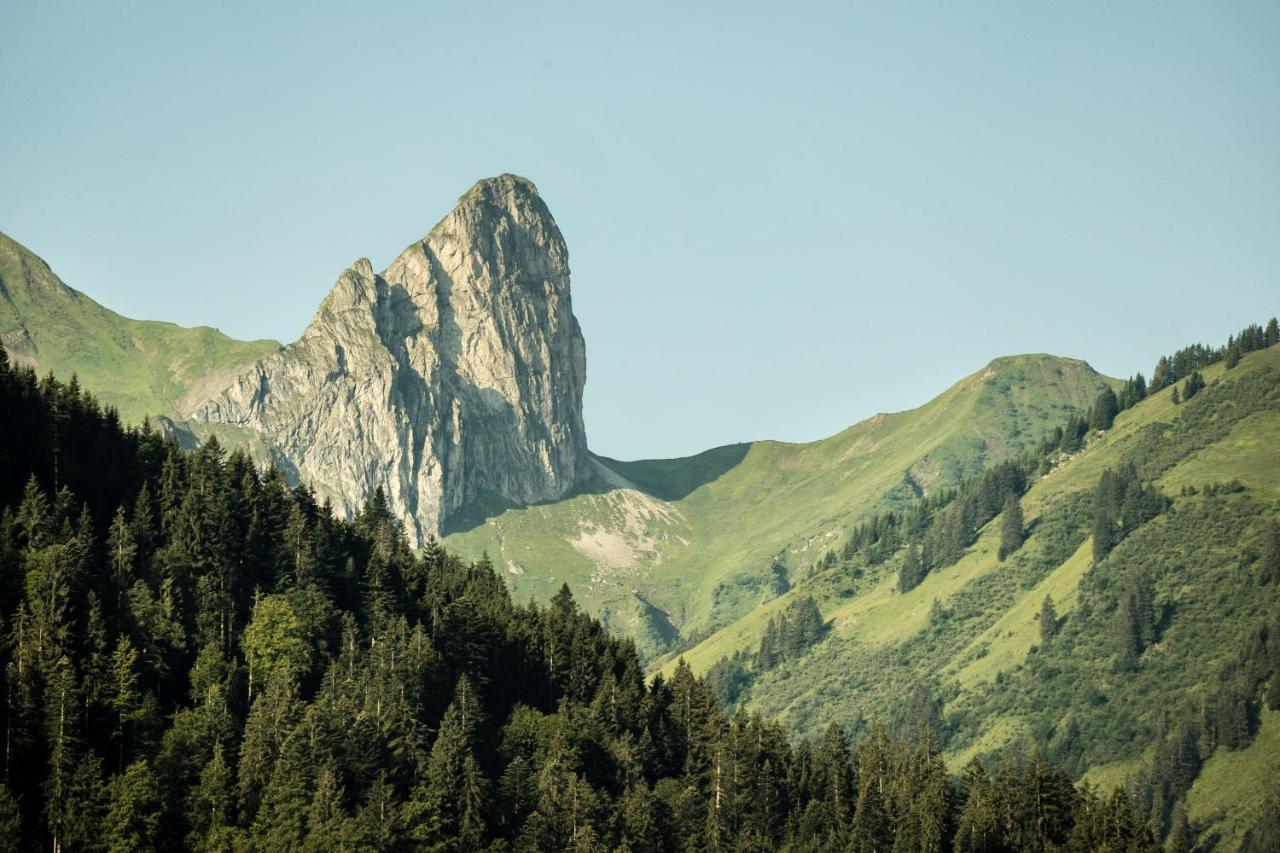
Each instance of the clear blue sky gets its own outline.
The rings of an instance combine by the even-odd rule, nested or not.
[[[295,339],[340,271],[363,255],[380,267],[432,226],[475,179],[511,170],[535,180],[570,244],[575,306],[588,343],[587,428],[596,451],[627,458],[681,454],[743,439],[818,439],[877,411],[914,407],[997,355],[1038,350],[1084,358],[1112,375],[1149,370],[1155,355],[1195,340],[1218,341],[1243,324],[1280,311],[1280,2],[755,4],[472,3],[352,4],[73,4],[5,0],[0,22],[0,228],[45,257],[67,282],[126,315],[212,325],[236,336]]]

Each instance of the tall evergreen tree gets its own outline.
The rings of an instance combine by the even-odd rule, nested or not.
[[[1046,594],[1041,606],[1038,619],[1039,623],[1039,631],[1042,645],[1047,645],[1058,632],[1059,624],[1058,615],[1051,596]]]
[[[912,541],[907,544],[902,563],[898,575],[898,589],[901,594],[911,591],[924,579],[925,571],[918,550],[917,544]]]
[[[1097,396],[1089,411],[1088,418],[1088,425],[1090,430],[1103,430],[1110,429],[1120,408],[1118,397],[1110,387],[1103,389]]]
[[[1002,512],[1000,532],[1000,544],[998,550],[998,559],[1002,561],[1021,548],[1024,541],[1024,521],[1019,499],[1016,494],[1011,493],[1006,500]]]

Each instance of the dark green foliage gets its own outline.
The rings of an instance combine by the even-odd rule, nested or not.
[[[1270,584],[1280,581],[1280,522],[1272,521],[1267,526],[1264,531],[1260,557],[1257,566],[1257,576],[1260,584]]]
[[[1267,324],[1266,329],[1253,323],[1240,331],[1237,335],[1229,337],[1226,344],[1215,348],[1197,344],[1179,350],[1171,356],[1160,357],[1152,376],[1148,393],[1155,393],[1195,373],[1200,369],[1228,358],[1234,353],[1236,358],[1254,351],[1272,346],[1278,342],[1274,330],[1276,321],[1274,317]]]
[[[1120,409],[1119,400],[1115,392],[1110,388],[1105,388],[1096,398],[1088,413],[1087,420],[1089,430],[1103,430],[1110,429]]]
[[[820,641],[826,632],[827,626],[812,596],[805,596],[790,603],[785,610],[776,617],[770,619],[755,659],[756,671],[763,672],[802,655],[811,646]]]
[[[859,747],[856,767],[840,727],[794,748],[780,727],[757,716],[728,719],[710,686],[681,664],[672,677],[646,684],[632,643],[611,638],[562,588],[549,608],[515,605],[487,560],[466,566],[435,545],[414,556],[379,494],[351,523],[339,521],[304,488],[288,489],[277,472],[258,473],[246,457],[210,445],[188,454],[151,431],[125,432],[78,391],[11,369],[0,359],[0,410],[7,422],[34,423],[44,411],[65,430],[94,431],[117,458],[67,461],[51,432],[22,434],[28,453],[4,456],[0,486],[0,604],[10,640],[2,647],[6,786],[0,786],[0,832],[19,849],[195,850],[602,849],[647,850],[950,849],[960,813],[970,805],[951,785],[935,744],[943,725],[940,698],[922,684],[904,706],[903,742],[878,734]],[[1013,816],[996,826],[1000,844],[1070,843],[1068,837],[1091,819],[1060,775],[1034,761],[983,788]],[[775,618],[769,655],[791,663],[822,648],[826,628],[815,601],[805,596]],[[1014,479],[966,494],[961,530],[991,519],[1019,483]],[[81,463],[116,472],[94,481],[76,467]]]
[[[1000,544],[998,550],[998,559],[1002,561],[1022,547],[1024,540],[1024,521],[1019,499],[1016,494],[1009,494],[1002,512],[1000,532]]]
[[[1181,397],[1183,401],[1189,401],[1205,387],[1205,382],[1201,374],[1197,371],[1193,371],[1187,379],[1182,387]]]
[[[1047,594],[1042,603],[1038,617],[1041,645],[1047,645],[1058,632],[1059,624],[1059,618],[1052,598]]]
[[[915,563],[899,578],[907,582],[899,590],[908,591],[919,583],[929,571],[949,566],[961,559],[980,528],[1001,512],[1009,496],[1022,495],[1035,464],[1025,460],[1011,460],[997,465],[976,477],[963,481],[959,487],[915,500],[906,511],[877,514],[856,528],[838,553],[828,552],[831,560],[823,559],[822,567],[832,567],[840,560],[847,562],[860,558],[867,567],[878,566],[888,560],[910,542],[916,543]],[[910,554],[909,550],[904,553],[904,561]]]
[[[917,586],[923,579],[925,572],[916,542],[912,541],[907,544],[898,575],[898,592],[903,593],[909,592]]]
[[[1114,471],[1110,469],[1103,472],[1095,493],[1095,507],[1093,533],[1093,554],[1095,563],[1101,561],[1126,536],[1139,526],[1162,513],[1169,503],[1154,486],[1144,485],[1140,480],[1136,466],[1127,464]]]
[[[1147,383],[1142,373],[1138,373],[1126,381],[1121,391],[1117,396],[1118,411],[1123,411],[1144,400],[1148,393]]]

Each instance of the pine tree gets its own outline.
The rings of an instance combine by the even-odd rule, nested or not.
[[[618,823],[619,851],[629,851],[633,853],[661,849],[662,834],[657,799],[644,781],[640,780],[631,784],[623,794],[618,813]]]
[[[336,769],[332,764],[325,764],[317,775],[306,819],[307,835],[304,849],[312,853],[342,850],[347,820],[343,805],[343,788]]]
[[[1089,411],[1088,424],[1090,430],[1103,430],[1110,429],[1119,410],[1119,401],[1114,391],[1108,387],[1099,393]]]
[[[890,745],[883,729],[878,726],[857,750],[857,793],[849,849],[858,853],[879,853],[893,848],[893,821],[889,805]]]
[[[966,765],[961,778],[960,788],[963,804],[956,829],[953,842],[955,853],[984,853],[1006,849],[1001,817],[995,791],[980,763],[974,758]]]
[[[1192,836],[1186,813],[1185,801],[1178,801],[1173,810],[1167,848],[1170,853],[1190,853],[1192,840]]]
[[[573,595],[567,583],[563,583],[560,589],[552,598],[550,603],[553,610],[566,616],[570,616],[576,612],[577,608]]]
[[[123,774],[117,777],[111,788],[110,803],[103,827],[103,841],[109,853],[142,853],[158,849],[161,800],[156,778],[145,761],[139,761],[130,765]]]
[[[1256,571],[1259,583],[1265,585],[1280,581],[1280,523],[1274,520],[1267,523],[1264,528],[1261,552]]]
[[[124,600],[127,591],[132,585],[135,574],[135,562],[138,550],[131,527],[126,523],[123,506],[117,510],[108,534],[107,542],[108,560],[111,571],[111,580],[115,593],[114,602],[108,600],[108,606],[115,605],[115,616],[117,620],[123,620],[125,612]]]
[[[1182,400],[1190,400],[1205,387],[1205,382],[1199,371],[1193,371],[1187,379],[1182,387]]]
[[[1050,595],[1046,594],[1039,613],[1039,630],[1042,645],[1047,645],[1058,632],[1058,617],[1054,603]]]
[[[0,839],[8,839],[16,845],[18,839],[23,838],[21,828],[22,824],[21,815],[18,804],[6,784],[0,783]],[[0,359],[4,350],[0,347]]]
[[[464,676],[459,679],[453,697],[431,750],[424,781],[415,792],[406,817],[411,821],[410,836],[421,843],[444,844],[450,839],[476,839],[483,836],[488,806],[488,784],[475,761],[473,752],[481,719],[481,713],[474,685]]]
[[[1011,493],[1006,500],[1002,512],[1000,544],[998,550],[998,559],[1002,561],[1021,548],[1024,541],[1024,521],[1019,499],[1016,494]]]
[[[225,760],[221,744],[215,744],[213,756],[201,771],[197,785],[189,797],[189,808],[191,831],[188,836],[188,842],[194,850],[220,850],[219,842],[223,839],[231,817],[232,794],[230,769]]]
[[[901,594],[911,591],[923,580],[925,572],[918,551],[915,541],[910,541],[906,548],[898,576],[898,589]]]
[[[138,655],[129,639],[121,636],[111,659],[111,693],[108,701],[116,719],[115,738],[117,742],[117,773],[124,770],[131,727],[142,718],[142,705],[138,693],[136,668]]]

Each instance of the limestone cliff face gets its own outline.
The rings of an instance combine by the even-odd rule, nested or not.
[[[262,438],[277,464],[294,479],[313,485],[319,498],[331,498],[339,511],[351,514],[380,486],[414,542],[436,532],[453,511],[486,492],[522,503],[559,498],[590,473],[581,408],[586,372],[584,339],[572,311],[567,248],[550,213],[530,181],[505,175],[477,183],[424,239],[410,246],[380,275],[362,258],[340,276],[301,338],[237,377],[228,388],[194,409],[193,419],[246,427]]]

